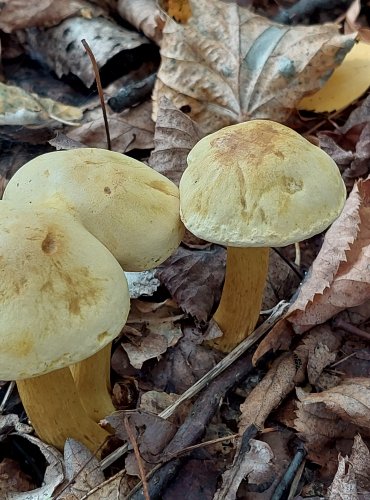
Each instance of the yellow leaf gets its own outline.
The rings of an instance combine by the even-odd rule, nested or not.
[[[317,112],[329,112],[342,109],[346,107],[361,96],[370,87],[370,43],[358,42],[347,55],[340,66],[335,70],[323,88],[313,95],[303,98],[298,105],[298,109],[305,110],[311,110]]]

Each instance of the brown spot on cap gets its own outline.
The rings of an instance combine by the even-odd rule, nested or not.
[[[111,194],[111,189],[107,186],[105,187],[104,188],[104,193],[109,194]]]
[[[58,249],[58,245],[54,235],[52,233],[48,233],[42,242],[41,247],[43,252],[48,255],[51,255],[56,253]]]

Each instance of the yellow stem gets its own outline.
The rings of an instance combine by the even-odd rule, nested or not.
[[[62,451],[67,437],[74,438],[89,448],[92,452],[96,452],[110,434],[88,417],[81,403],[69,368],[63,368],[47,374],[29,379],[17,381],[18,390],[25,410],[37,434],[41,440],[54,446]]]
[[[81,402],[90,418],[97,422],[109,415],[115,411],[110,394],[110,370],[111,348],[111,342],[107,346],[94,355],[70,367]]]
[[[223,336],[212,341],[208,344],[224,352],[229,352],[254,330],[259,317],[268,269],[269,248],[242,248],[228,247],[225,281],[219,306],[214,315],[214,319],[223,332]]]

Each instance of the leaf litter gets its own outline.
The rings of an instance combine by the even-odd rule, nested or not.
[[[348,35],[339,34],[337,25],[283,26],[231,2],[201,2],[167,1],[158,6],[153,2],[109,2],[94,3],[77,1],[58,10],[51,0],[35,3],[19,17],[24,0],[9,0],[0,15],[0,29],[19,40],[15,53],[34,58],[35,72],[46,73],[37,66],[37,56],[60,76],[65,74],[63,83],[54,76],[37,84],[35,76],[13,81],[15,67],[4,58],[7,78],[3,85],[17,85],[18,92],[74,107],[82,125],[74,126],[58,123],[59,131],[68,135],[54,143],[59,149],[72,147],[71,139],[84,146],[105,147],[104,124],[93,90],[91,67],[85,64],[69,65],[73,59],[65,56],[70,37],[58,46],[54,37],[76,23],[101,24],[98,16],[103,10],[115,33],[117,13],[142,33],[129,28],[133,53],[141,54],[133,65],[129,62],[113,82],[103,70],[106,99],[117,97],[121,88],[156,75],[158,64],[155,47],[141,33],[160,45],[161,60],[152,101],[133,94],[123,112],[108,108],[114,150],[132,154],[178,183],[184,169],[188,152],[201,137],[225,125],[261,116],[285,122],[290,118],[298,130],[305,132],[336,160],[351,193],[342,215],[325,235],[321,251],[300,286],[300,269],[273,252],[263,308],[269,309],[296,292],[286,317],[277,324],[256,352],[255,359],[270,350],[291,348],[291,352],[277,354],[269,366],[260,359],[260,368],[265,375],[259,383],[248,357],[230,368],[240,370],[256,385],[246,396],[235,383],[239,375],[235,372],[228,383],[226,372],[210,383],[199,397],[183,404],[175,414],[168,411],[180,396],[218,363],[223,355],[202,344],[222,289],[225,249],[188,237],[177,253],[156,271],[160,284],[149,277],[137,277],[130,320],[113,349],[114,401],[126,408],[108,419],[126,448],[126,471],[120,469],[124,462],[119,460],[105,481],[100,463],[77,443],[68,442],[64,459],[56,453],[53,461],[44,445],[37,442],[48,463],[43,487],[24,494],[20,491],[29,480],[17,473],[15,463],[5,462],[17,479],[14,492],[7,492],[9,498],[43,498],[59,490],[61,498],[118,498],[128,495],[136,483],[138,457],[127,451],[129,439],[123,423],[129,413],[140,456],[148,471],[162,463],[149,487],[162,482],[161,470],[174,466],[178,474],[171,484],[162,486],[159,494],[164,498],[174,498],[185,489],[195,498],[237,498],[270,498],[292,459],[285,433],[303,443],[307,452],[305,491],[318,482],[329,498],[365,498],[369,491],[369,402],[368,371],[370,358],[366,340],[351,336],[342,324],[354,325],[365,332],[370,316],[368,274],[369,126],[368,97],[333,118],[311,117],[306,121],[295,112],[301,98],[321,88],[355,42],[354,24],[362,31],[359,12],[347,13]],[[37,129],[6,125],[0,132],[5,139],[7,156],[17,150],[23,158],[38,154],[31,144],[46,145],[57,125],[36,118]],[[253,424],[263,433],[240,454],[237,439],[219,447],[212,441],[225,440],[238,428],[243,436]],[[112,56],[112,44],[100,42],[93,48],[102,69]],[[10,162],[0,162],[3,185],[23,162],[14,155]],[[31,430],[14,417],[3,422],[6,429],[16,427],[23,437]],[[275,6],[249,1],[260,13],[277,11]],[[14,113],[31,111],[16,98],[13,103]],[[86,85],[71,89],[71,71]],[[267,436],[280,436],[284,445],[274,446]],[[201,447],[181,455],[183,448],[195,443]],[[232,489],[227,488],[228,476],[235,478]],[[80,62],[87,60],[77,44],[73,49],[81,52]],[[319,464],[321,469],[311,468],[310,463]],[[50,475],[50,463],[57,473]],[[12,55],[9,45],[4,54]],[[202,474],[210,477],[205,484]],[[284,249],[281,255],[292,255]]]

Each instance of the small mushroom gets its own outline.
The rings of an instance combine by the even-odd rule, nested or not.
[[[12,200],[31,207],[40,204],[57,207],[76,216],[86,229],[105,245],[119,262],[125,271],[142,271],[156,266],[169,257],[178,246],[183,236],[184,228],[179,215],[179,192],[177,186],[168,179],[143,163],[124,155],[102,149],[85,148],[44,154],[25,164],[13,177],[8,184],[3,199]],[[110,397],[110,358],[111,344],[102,351],[71,368],[83,404],[89,415],[97,421],[103,418],[115,410]]]
[[[265,283],[267,276],[269,247],[281,247],[310,237],[323,231],[339,216],[346,198],[346,190],[339,171],[334,161],[324,152],[291,129],[278,123],[266,120],[255,120],[227,127],[200,140],[188,155],[188,165],[180,182],[180,214],[185,226],[198,237],[227,247],[226,276],[220,304],[213,317],[223,332],[223,336],[213,341],[212,345],[225,352],[230,351],[254,330],[259,316]]]
[[[10,202],[0,201],[0,259],[1,263],[0,298],[0,380],[15,380],[25,409],[37,433],[43,440],[62,450],[66,438],[71,437],[78,440],[94,451],[101,445],[109,434],[88,416],[80,400],[69,366],[91,356],[103,348],[120,333],[129,312],[129,298],[127,284],[118,262],[104,246],[70,215],[53,208],[21,208]]]

